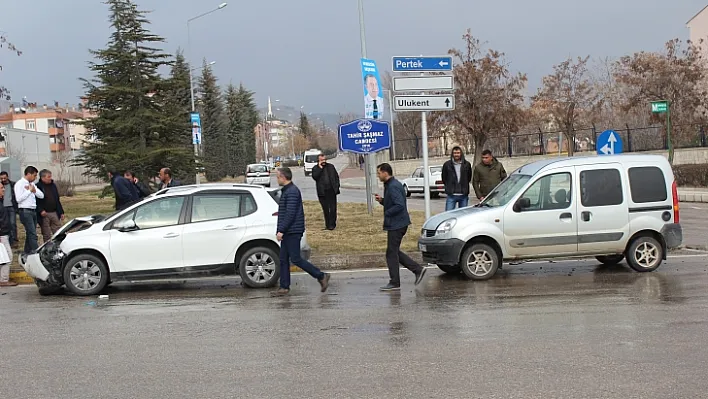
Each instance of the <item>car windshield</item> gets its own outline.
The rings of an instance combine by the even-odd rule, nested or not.
[[[438,174],[442,172],[442,166],[434,166],[429,168],[431,174]]]
[[[490,193],[487,196],[480,204],[482,206],[497,207],[506,205],[531,178],[531,175],[517,174],[512,174],[500,184]]]

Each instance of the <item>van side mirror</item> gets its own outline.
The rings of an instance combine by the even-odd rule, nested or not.
[[[139,230],[139,229],[134,220],[132,219],[126,221],[118,227],[118,231],[121,232],[129,232]]]
[[[529,198],[521,197],[513,206],[513,211],[519,213],[517,212],[521,212],[524,209],[530,208],[531,204],[531,202]]]

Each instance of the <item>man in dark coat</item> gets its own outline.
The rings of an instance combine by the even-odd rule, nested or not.
[[[117,211],[122,210],[139,200],[139,196],[138,191],[134,184],[114,170],[110,170],[108,175],[112,186],[114,190],[116,200],[115,204],[115,208]]]
[[[62,223],[64,219],[64,211],[60,199],[59,191],[57,186],[53,180],[51,171],[44,169],[39,172],[40,180],[37,184],[37,188],[44,193],[44,198],[36,200],[37,208],[37,214],[40,227],[43,238],[43,242],[49,241],[54,234],[62,227]]]
[[[124,177],[134,184],[138,192],[140,198],[144,198],[150,195],[152,191],[148,185],[144,182],[139,180],[132,171],[127,171],[124,173]]]
[[[445,211],[453,210],[457,206],[461,208],[468,206],[470,189],[470,184],[473,173],[471,163],[466,160],[461,147],[455,146],[452,150],[450,159],[444,163],[442,170],[442,179],[445,188],[445,192],[447,197]]]
[[[179,186],[182,184],[178,181],[172,178],[172,173],[170,168],[162,168],[159,172],[159,178],[161,182],[159,186],[159,190],[166,188]]]
[[[485,149],[482,153],[482,159],[480,163],[476,165],[473,174],[473,180],[472,184],[477,197],[481,201],[502,181],[507,177],[507,173],[501,163],[493,156],[491,150]]]
[[[340,193],[340,181],[338,173],[334,165],[327,163],[325,155],[321,154],[318,157],[318,164],[312,170],[312,177],[316,182],[316,187],[318,198],[323,210],[326,230],[333,230],[336,228],[337,216],[337,197]]]
[[[0,287],[10,287],[18,285],[18,283],[9,281],[10,269],[10,265],[13,259],[13,255],[10,240],[12,226],[9,219],[9,213],[5,207],[0,207],[0,245],[3,246],[9,260],[9,262],[0,263]],[[0,199],[4,199],[6,195],[11,196],[12,194],[6,190],[4,185],[0,184]],[[9,191],[13,191],[11,187]]]
[[[283,296],[289,294],[290,282],[290,268],[291,262],[318,280],[321,286],[321,293],[327,290],[330,274],[324,273],[308,261],[301,257],[301,250],[300,246],[302,237],[305,231],[305,223],[304,210],[301,193],[298,187],[292,183],[292,172],[288,167],[278,169],[277,180],[282,189],[279,205],[277,225],[277,239],[281,242],[280,259],[280,288],[272,293],[273,296]]]
[[[389,270],[390,280],[386,286],[381,287],[381,291],[389,291],[400,290],[400,268],[399,264],[404,266],[415,274],[415,285],[420,284],[427,270],[400,250],[400,246],[411,222],[410,216],[407,207],[405,190],[400,182],[394,178],[391,164],[383,163],[377,167],[377,174],[380,181],[384,183],[384,196],[375,195],[375,200],[384,206],[384,219],[383,228],[387,233],[386,261]]]
[[[18,209],[18,205],[15,194],[14,188],[15,182],[10,180],[9,175],[5,170],[0,173],[0,182],[3,186],[7,195],[3,200],[4,207],[7,212],[11,227],[10,240],[12,245],[14,246],[18,244],[17,219]]]

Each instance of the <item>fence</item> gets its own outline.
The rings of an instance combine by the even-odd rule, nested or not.
[[[545,132],[540,130],[534,133],[511,133],[504,136],[494,136],[489,138],[484,147],[489,149],[498,157],[508,157],[564,153],[568,151],[568,141],[562,131],[549,131]],[[625,125],[625,128],[613,129],[621,138],[623,145],[623,152],[636,152],[662,150],[668,149],[669,145],[664,126],[660,125],[636,128]],[[672,126],[672,135],[674,148],[687,148],[708,147],[704,125],[692,124]],[[474,146],[459,143],[460,137],[432,135],[429,139],[429,156],[442,156],[449,153],[453,145],[462,145],[468,153],[474,153]],[[594,151],[597,138],[603,130],[594,126],[589,128],[574,130],[573,152],[588,151]],[[412,159],[421,158],[420,137],[394,140],[395,149],[394,154],[396,160]],[[461,138],[469,143],[473,141],[471,135],[465,135]]]

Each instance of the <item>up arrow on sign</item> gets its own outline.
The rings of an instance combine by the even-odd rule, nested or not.
[[[613,130],[606,130],[599,135],[597,139],[596,145],[598,155],[615,155],[623,153],[623,146],[621,137]]]
[[[601,149],[602,152],[607,155],[610,154],[614,154],[615,152],[614,148],[615,144],[617,141],[616,136],[612,133],[611,133],[608,139],[608,143],[604,145]]]

